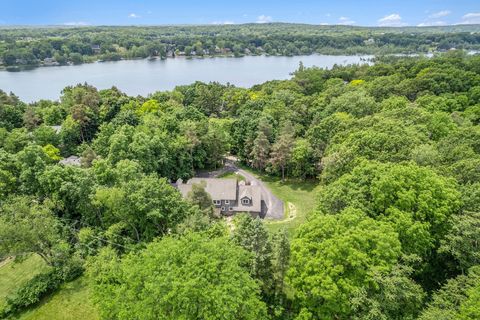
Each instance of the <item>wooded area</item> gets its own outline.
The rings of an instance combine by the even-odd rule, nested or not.
[[[4,67],[75,64],[86,62],[141,58],[170,58],[175,56],[198,57],[211,56],[278,55],[285,56],[319,54],[414,54],[449,50],[453,48],[469,50],[480,50],[480,28],[476,25],[464,25],[433,27],[407,27],[399,28],[377,27],[325,26],[301,24],[272,23],[266,24],[179,26],[75,27],[11,28],[5,27],[0,29],[0,57]]]
[[[14,317],[68,281],[85,276],[100,316],[109,319],[410,319],[480,319],[480,57],[456,50],[433,57],[380,57],[374,65],[337,66],[330,70],[300,66],[290,80],[267,82],[247,89],[216,83],[196,83],[143,97],[130,97],[115,88],[99,90],[85,83],[63,89],[60,101],[39,101],[28,105],[12,94],[0,93],[0,257],[14,256],[22,260],[38,254],[47,268],[9,294],[0,315]],[[236,155],[244,165],[280,180],[310,181],[320,185],[316,197],[316,208],[290,236],[285,230],[269,232],[263,221],[241,213],[229,224],[212,214],[207,195],[199,189],[186,200],[168,181],[191,178],[196,170],[219,167],[227,153]],[[73,155],[81,156],[81,166],[59,164],[60,159]],[[64,30],[87,32],[84,28]]]

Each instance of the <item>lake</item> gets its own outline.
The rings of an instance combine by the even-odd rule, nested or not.
[[[370,59],[374,56],[346,56],[310,55],[308,56],[282,57],[274,56],[249,56],[238,58],[227,58],[223,57],[196,59],[177,58],[162,60],[128,60],[113,62],[100,62],[71,66],[40,67],[32,70],[14,72],[0,71],[0,89],[8,92],[12,92],[26,102],[36,101],[40,99],[58,99],[63,88],[67,86],[86,82],[100,89],[104,89],[115,86],[129,95],[147,95],[159,90],[170,90],[179,85],[190,84],[198,80],[205,82],[216,81],[224,84],[228,83],[242,87],[248,87],[270,80],[291,78],[290,74],[297,69],[300,61],[306,66],[317,66],[323,68],[330,68],[337,63],[342,65],[351,64],[367,63],[364,59]]]

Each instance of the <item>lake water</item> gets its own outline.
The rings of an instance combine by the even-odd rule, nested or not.
[[[227,58],[219,57],[215,58],[193,59],[180,58],[161,60],[128,60],[113,62],[101,62],[71,66],[42,67],[31,70],[15,72],[0,71],[0,89],[7,92],[12,92],[26,102],[30,102],[42,99],[58,99],[63,88],[67,86],[86,82],[100,89],[108,88],[115,86],[129,95],[145,95],[160,90],[170,90],[179,85],[190,84],[195,81],[229,83],[242,87],[250,87],[255,84],[259,84],[269,80],[291,78],[290,74],[297,69],[300,61],[306,66],[316,66],[324,68],[330,68],[335,64],[353,64],[366,63],[365,59],[369,59],[373,56],[345,56],[312,55],[308,56],[283,57],[271,56],[250,56],[239,58]]]

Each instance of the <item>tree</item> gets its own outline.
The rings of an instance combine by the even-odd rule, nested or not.
[[[43,203],[38,203],[27,197],[19,196],[10,198],[0,206],[0,240],[0,256],[16,256],[20,257],[32,253],[37,253],[49,266],[56,266],[62,263],[69,254],[70,248],[67,240],[67,234],[64,227],[54,215],[50,209],[51,204],[48,200]]]
[[[21,184],[21,189],[28,194],[36,194],[41,190],[40,181],[40,177],[47,166],[49,164],[54,162],[44,151],[41,146],[30,144],[17,154],[17,166],[20,173],[19,176],[19,180]]]
[[[178,239],[167,237],[151,243],[143,250],[137,253],[133,253],[120,260],[112,250],[104,249],[89,267],[93,289],[93,299],[98,304],[102,318],[115,319],[123,319],[132,317],[145,320],[152,319],[267,319],[265,304],[259,299],[259,289],[257,283],[251,279],[245,266],[248,262],[248,254],[242,249],[234,245],[226,237],[210,238],[197,234],[190,234]]]
[[[290,242],[288,236],[288,231],[284,228],[283,228],[273,235],[271,242],[272,244],[272,268],[273,272],[274,286],[276,298],[282,302],[284,295],[284,283],[287,272],[289,267],[290,253]]]
[[[272,147],[270,162],[274,170],[281,170],[282,181],[286,180],[285,179],[285,169],[290,159],[294,140],[294,132],[292,124],[290,122],[286,122],[283,126],[275,142]]]
[[[260,131],[255,139],[253,143],[253,147],[250,155],[252,159],[252,167],[263,171],[268,163],[270,148],[270,143],[266,136],[264,132]]]
[[[397,263],[390,272],[374,272],[372,284],[367,287],[363,287],[356,292],[351,300],[352,306],[354,313],[353,319],[364,320],[414,319],[416,319],[422,306],[425,294],[421,286],[414,282],[410,277],[413,272],[413,267]]]
[[[439,252],[450,254],[458,262],[458,266],[462,272],[475,265],[480,265],[480,213],[468,212],[452,216],[452,228],[441,242]]]
[[[235,217],[234,226],[233,241],[246,250],[251,253],[250,274],[261,283],[261,287],[264,294],[268,295],[272,293],[272,271],[272,247],[267,230],[265,228],[262,221],[258,218],[254,218],[250,215],[245,213],[246,214],[240,214]]]
[[[476,286],[467,291],[467,298],[460,306],[459,312],[458,316],[460,320],[474,320],[480,318],[480,282]]]
[[[179,192],[169,185],[165,178],[161,178],[152,175],[129,181],[114,187],[103,187],[97,188],[94,198],[95,205],[103,212],[102,221],[106,226],[121,222],[127,225],[130,237],[138,242],[145,241],[149,241],[158,236],[165,235],[187,216],[193,214],[196,210],[187,202],[183,200]]]
[[[307,177],[311,177],[315,175],[315,168],[314,153],[313,149],[307,139],[297,139],[294,143],[291,153],[290,165],[292,169],[292,173],[295,177],[299,177],[304,179]]]
[[[62,158],[60,155],[60,150],[54,146],[50,144],[47,144],[42,148],[45,153],[48,157],[54,161],[58,161],[62,159]]]
[[[211,217],[213,216],[213,204],[212,199],[209,193],[205,191],[205,183],[199,183],[197,184],[193,184],[191,191],[188,192],[187,197],[192,203],[196,205],[204,212]]]
[[[337,213],[350,206],[360,209],[373,218],[391,223],[397,232],[402,243],[402,251],[407,254],[417,254],[422,257],[428,256],[447,232],[451,215],[457,213],[460,207],[460,195],[456,188],[454,179],[442,177],[430,169],[410,164],[385,164],[363,161],[351,173],[343,176],[323,189],[319,196],[319,209],[325,213]]]
[[[328,319],[349,318],[353,312],[350,300],[356,291],[369,285],[373,280],[374,272],[389,272],[400,255],[401,247],[397,234],[389,224],[373,220],[357,209],[347,209],[336,215],[325,215],[317,213],[307,222],[299,227],[296,237],[292,242],[291,248],[292,252],[291,263],[287,278],[288,282],[295,290],[295,294],[301,306],[313,313],[318,319]]]
[[[378,107],[374,99],[362,90],[356,90],[354,91],[347,92],[336,98],[332,99],[331,103],[328,106],[326,111],[328,114],[332,114],[335,112],[346,112],[351,114],[356,117],[361,117],[372,114],[376,111]]]
[[[437,291],[433,295],[431,300],[420,316],[418,320],[437,320],[476,319],[474,318],[468,318],[470,311],[471,303],[478,308],[478,295],[477,291],[480,280],[480,266],[476,266],[469,269],[467,275],[460,275],[455,278],[449,280]],[[463,319],[459,315],[459,311],[462,313]],[[476,312],[473,308],[472,315]],[[461,307],[464,309],[460,311]]]

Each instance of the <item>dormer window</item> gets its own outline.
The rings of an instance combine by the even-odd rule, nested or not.
[[[246,198],[243,198],[241,201],[243,205],[249,205],[250,203],[250,199]]]
[[[221,203],[221,201],[219,200],[213,200],[213,204],[216,205],[220,205]]]
[[[226,203],[224,204],[230,204],[230,201],[228,200],[223,201]]]

